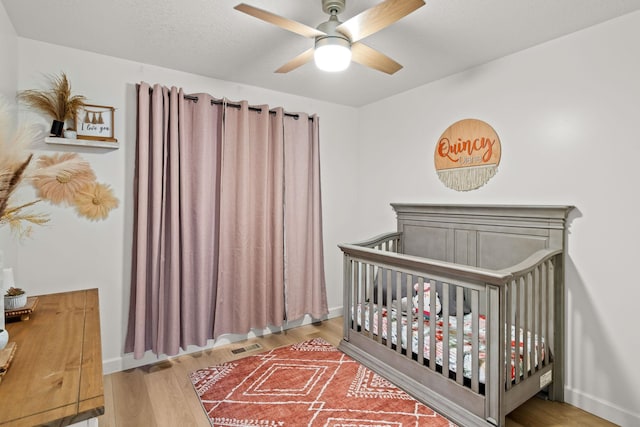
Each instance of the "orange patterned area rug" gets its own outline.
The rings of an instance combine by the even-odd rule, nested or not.
[[[196,371],[189,375],[212,426],[321,426],[325,427],[352,426],[363,427],[382,426],[386,427],[419,426],[455,426],[451,422],[416,400],[386,380],[360,364],[324,340],[318,338],[224,364]]]

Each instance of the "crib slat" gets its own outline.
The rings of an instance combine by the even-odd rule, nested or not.
[[[401,290],[402,288],[401,273],[398,273],[395,283],[396,287],[395,291],[396,297],[395,304],[396,328],[398,325],[398,323],[402,323],[402,294]],[[402,338],[400,333],[396,333],[396,347],[400,347],[402,352]],[[393,323],[393,314],[390,310],[387,314],[387,323]],[[393,344],[393,339],[391,333],[393,328],[389,327],[389,332],[387,335],[389,341]],[[402,328],[402,325],[399,326]]]
[[[540,317],[542,321],[542,325],[540,327],[540,333],[542,336],[538,338],[538,345],[540,349],[538,353],[538,363],[541,367],[546,366],[548,361],[546,356],[548,352],[547,345],[547,339],[549,336],[549,300],[548,296],[549,290],[549,284],[547,281],[547,265],[549,260],[540,266]]]
[[[406,344],[406,356],[411,360],[411,355],[413,339],[413,330],[412,325],[413,313],[412,309],[413,305],[413,301],[411,301],[411,297],[413,289],[412,285],[413,285],[411,276],[407,275],[407,279],[404,284],[405,289],[407,294],[407,312],[405,332],[404,341]],[[400,326],[398,330],[398,339],[402,341],[402,326]]]
[[[547,331],[545,337],[545,365],[548,365],[550,362],[551,353],[550,349],[552,344],[553,329],[552,310],[553,305],[552,298],[554,290],[553,288],[553,284],[552,261],[550,259],[545,265],[546,274],[547,280],[547,288],[546,303]]]
[[[529,367],[533,368],[530,363],[531,359],[529,340],[529,334],[533,335],[532,330],[535,324],[535,309],[536,303],[535,282],[532,273],[527,273],[526,277],[521,278],[526,286],[523,288],[524,296],[524,307],[522,331],[522,337],[520,341],[522,347],[518,346],[520,350],[516,359],[516,363],[521,366],[518,378],[522,375],[523,379],[529,376]],[[520,337],[520,328],[516,332]],[[522,357],[522,364],[519,362]]]
[[[343,282],[344,286],[343,295],[345,308],[346,313],[351,313],[344,316],[343,331],[343,337],[347,342],[350,336],[350,332],[353,328],[354,321],[356,321],[356,315],[353,309],[354,305],[354,301],[352,298],[352,294],[353,284],[351,281],[351,276],[352,262],[349,256],[343,256]]]
[[[518,312],[518,300],[519,296],[518,289],[514,280],[513,280],[505,286],[505,316],[506,322],[505,329],[507,334],[506,339],[507,358],[506,375],[507,380],[505,386],[507,391],[512,387],[511,375],[511,368],[509,361],[512,356],[513,348],[511,344],[511,331],[513,327],[518,328],[519,321]],[[517,376],[517,369],[516,371],[516,378]],[[516,342],[516,348],[517,346],[517,340]]]
[[[513,363],[515,367],[515,383],[519,383],[522,378],[524,378],[525,365],[520,361],[524,359],[524,355],[527,351],[526,339],[526,330],[528,330],[527,321],[529,313],[528,307],[529,295],[529,290],[526,284],[526,279],[522,277],[516,282],[517,290],[517,322],[514,328],[515,339]]]
[[[522,355],[522,342],[520,338],[520,331],[525,328],[526,320],[526,310],[525,308],[527,299],[526,294],[527,294],[524,279],[520,276],[512,280],[513,300],[513,311],[514,321],[512,324],[512,329],[507,330],[507,338],[510,343],[510,357],[508,363],[512,371],[507,371],[508,384],[518,383],[522,374],[521,367],[519,360]]]
[[[532,376],[535,371],[536,367],[536,354],[537,352],[535,339],[538,332],[538,309],[540,304],[539,301],[538,284],[537,269],[535,267],[531,273],[532,302],[531,313],[531,329],[525,337],[529,346],[529,360],[530,364],[527,365],[527,374]]]
[[[418,303],[417,324],[418,328],[417,333],[418,333],[418,337],[417,359],[418,363],[422,365],[424,362],[424,307],[425,303],[424,298],[424,280],[422,277],[418,277]]]
[[[382,329],[381,325],[382,319],[382,303],[381,299],[382,291],[379,285],[376,290],[375,281],[375,267],[373,264],[369,264],[369,269],[368,280],[370,284],[370,291],[371,295],[370,302],[370,316],[376,323],[375,328],[373,322],[370,322],[372,332],[374,331],[378,332],[373,334],[373,338],[380,344],[382,337]],[[377,316],[376,313],[376,305],[374,304],[374,300],[373,293],[377,291],[376,297],[378,302],[377,307]]]
[[[449,284],[442,282],[442,287],[443,295],[441,299],[442,309],[442,316],[443,326],[442,330],[443,340],[443,346],[442,344],[443,351],[442,358],[443,358],[442,365],[443,363],[442,371],[443,375],[448,376],[449,370],[449,355],[450,351],[449,346],[449,293]]]
[[[406,357],[411,361],[412,353],[412,332],[413,334],[412,321],[411,310],[408,309],[407,315],[406,336]],[[408,298],[412,295],[412,283],[413,279],[411,275],[407,273],[405,287]],[[401,333],[398,333],[399,341],[401,338]],[[398,281],[402,280],[399,276]],[[397,346],[401,349],[401,345]],[[400,321],[397,323],[401,323]]]
[[[430,317],[429,322],[430,326],[429,337],[429,367],[432,371],[436,371],[436,339],[437,319],[435,315]],[[435,312],[436,285],[436,281],[432,279],[430,282],[430,288],[432,291],[430,295],[431,301],[430,305],[431,309],[431,314]]]
[[[386,341],[386,346],[391,349],[392,346],[392,314],[391,305],[393,301],[389,296],[392,295],[392,291],[391,287],[392,283],[392,273],[391,269],[384,269],[382,273],[386,275],[386,287],[385,291],[387,296],[386,302],[387,304],[387,308]],[[396,301],[396,312],[399,313],[400,307],[400,302]],[[398,285],[396,282],[396,288]]]
[[[472,345],[471,354],[472,359],[471,370],[471,388],[475,393],[479,393],[479,300],[478,296],[479,292],[474,289],[471,293],[472,330],[471,345]]]
[[[531,365],[531,371],[532,375],[537,370],[542,368],[542,360],[540,359],[542,348],[542,307],[544,304],[542,298],[542,287],[540,273],[540,267],[536,267],[533,271],[533,280],[535,291],[535,303],[534,307],[535,313],[535,323],[531,337],[531,352],[532,356]]]
[[[506,383],[509,382],[505,376],[505,366],[506,362],[505,358],[510,356],[504,352],[509,348],[504,346],[508,342],[504,332],[511,333],[505,330],[504,325],[506,321],[505,315],[505,311],[509,304],[505,304],[507,300],[504,295],[508,290],[504,286],[504,294],[502,294],[502,289],[495,287],[488,287],[486,296],[487,306],[486,322],[487,344],[487,348],[485,362],[485,371],[486,375],[485,388],[485,407],[486,419],[495,421],[500,419],[499,409],[500,405],[500,399]]]
[[[364,335],[368,335],[368,332],[365,327],[366,321],[366,293],[366,289],[363,282],[363,277],[364,266],[362,262],[358,262],[356,270],[356,281],[358,289],[360,294],[358,300],[360,304],[361,310],[361,323],[360,321],[361,329],[361,333]]]
[[[456,286],[456,321],[456,381],[460,384],[464,384],[464,311],[463,304],[464,298],[462,286]]]
[[[362,268],[362,275],[366,292],[366,297],[367,305],[369,309],[369,317],[368,321],[369,329],[369,334],[368,334],[371,339],[375,339],[374,328],[374,315],[373,290],[373,286],[371,283],[370,278],[367,274],[367,263],[363,263]]]
[[[357,309],[359,306],[361,309],[360,316],[364,308],[360,304],[359,294],[358,275],[358,261],[352,261],[351,265],[352,303],[352,313],[354,321],[353,320],[352,329],[357,332],[358,328],[358,319],[359,315]],[[364,324],[360,322],[360,326]]]
[[[394,276],[394,271],[389,268],[386,270],[387,274],[387,304],[389,304],[390,297],[392,289],[390,284],[395,283],[396,289],[396,292],[398,289],[398,280],[400,280],[400,273],[396,272],[395,273],[397,277],[395,282],[392,280],[393,274]],[[387,345],[391,347],[393,344],[393,337],[392,339],[393,329],[392,331],[393,322],[391,321],[391,317],[393,314],[389,311],[387,314]]]
[[[396,327],[396,351],[401,354],[402,351],[402,327],[401,316],[397,316]],[[401,294],[400,290],[402,285],[402,277],[400,272],[396,272],[396,281],[395,281],[397,288],[397,294]]]

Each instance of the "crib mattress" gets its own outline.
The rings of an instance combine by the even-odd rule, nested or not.
[[[398,345],[397,336],[397,320],[401,320],[401,343],[402,349],[407,350],[407,327],[409,323],[408,316],[403,313],[397,317],[396,310],[392,308],[390,317],[386,307],[382,307],[382,338],[387,340],[387,323],[391,318],[391,341],[393,345]],[[436,330],[435,334],[436,346],[436,364],[442,368],[443,358],[444,318],[438,317],[431,322],[427,319],[423,319],[424,325],[424,357],[428,360],[430,353],[430,333],[431,323],[435,324]],[[465,378],[471,379],[472,365],[472,314],[470,313],[464,316],[463,374]],[[479,368],[479,381],[481,385],[485,383],[486,322],[485,315],[479,315],[479,346],[478,350]],[[457,367],[457,317],[449,316],[448,326],[449,336],[449,370],[456,373]],[[421,319],[410,313],[411,325],[412,352],[417,355],[419,346],[418,333],[418,326]],[[516,328],[512,325],[511,332],[511,379],[515,380],[516,348]],[[519,344],[520,348],[518,360],[521,373],[524,362],[524,332],[520,328],[519,335]],[[378,317],[379,311],[378,306],[374,304],[373,325],[373,334],[378,336]],[[539,340],[536,334],[534,340],[536,350],[540,344],[541,359],[544,359],[544,339]],[[369,304],[365,304],[365,322],[364,329],[369,332]],[[357,323],[361,328],[361,306],[357,305]],[[537,351],[533,351],[529,359],[537,367]],[[532,339],[530,331],[527,335],[527,348],[532,349]],[[531,366],[527,366],[527,370],[531,370]]]

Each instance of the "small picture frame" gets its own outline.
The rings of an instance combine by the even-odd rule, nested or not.
[[[107,106],[93,105],[86,104],[78,110],[76,117],[76,124],[77,138],[82,139],[102,141],[117,142],[117,139],[114,138],[114,107]]]

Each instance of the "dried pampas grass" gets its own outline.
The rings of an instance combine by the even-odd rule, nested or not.
[[[76,209],[78,214],[94,221],[102,219],[106,219],[110,211],[119,206],[119,201],[113,194],[111,188],[107,185],[95,182],[89,185],[78,192],[75,198]]]
[[[84,161],[75,153],[63,153],[50,156],[40,156],[37,163],[37,168],[32,175],[31,180],[34,187],[37,191],[38,197],[45,199],[54,204],[66,203],[67,204],[72,204],[77,193],[96,179],[95,175],[88,162]]]
[[[41,133],[36,126],[30,123],[23,117],[19,117],[13,105],[10,104],[0,96],[0,170],[5,171],[15,169],[16,165],[23,162],[30,155],[29,146],[34,139]]]
[[[32,225],[42,226],[49,222],[49,216],[43,213],[32,213],[25,210],[39,202],[41,200],[36,200],[16,207],[7,208],[2,216],[0,216],[0,225],[8,224],[12,231],[18,235],[21,238],[30,236],[33,230]]]
[[[20,183],[24,172],[33,157],[30,154],[25,161],[6,168],[0,171],[0,221],[4,216],[8,205],[9,199],[14,191]]]
[[[86,97],[79,95],[72,95],[70,82],[64,72],[59,76],[48,76],[51,86],[51,90],[39,90],[31,89],[22,91],[18,93],[18,99],[32,108],[36,109],[55,119],[63,122],[69,119],[75,120],[78,109],[84,106]]]
[[[23,180],[27,169],[32,159],[32,154],[26,149],[38,132],[34,126],[19,120],[10,104],[0,97],[0,226],[6,223],[14,226],[22,220],[21,207],[13,208],[9,205],[10,199]],[[46,216],[40,216],[37,221],[46,220]],[[20,125],[16,126],[19,121]]]

